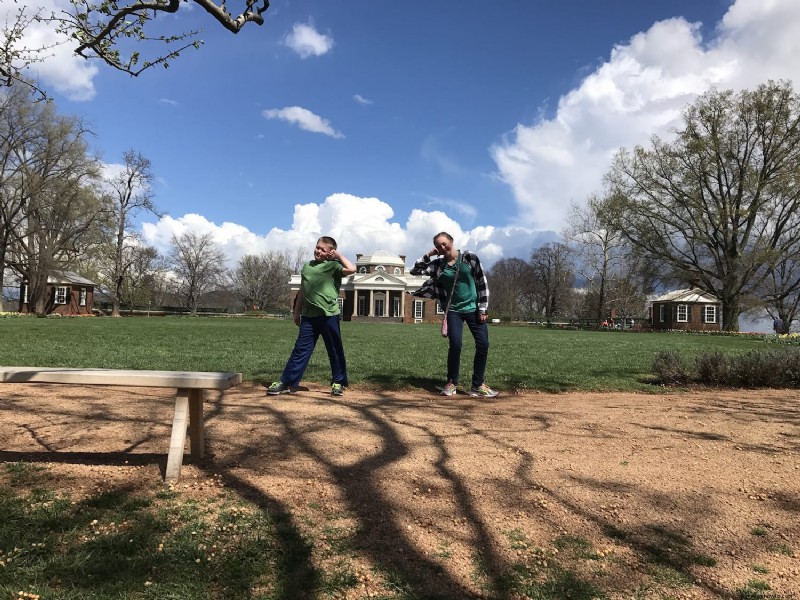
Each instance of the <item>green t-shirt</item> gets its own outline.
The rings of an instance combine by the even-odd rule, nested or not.
[[[453,265],[446,266],[439,280],[449,299],[452,290],[453,296],[450,307],[450,310],[460,313],[468,313],[477,311],[477,292],[475,283],[470,265],[463,260],[460,260],[460,270],[454,291],[453,288],[453,282],[456,270],[454,265],[458,264],[461,257],[459,251],[459,257]]]
[[[332,316],[340,314],[338,300],[344,266],[338,261],[331,260],[323,261],[312,260],[303,266],[301,272],[301,287],[304,299],[302,310],[302,315],[307,317]]]

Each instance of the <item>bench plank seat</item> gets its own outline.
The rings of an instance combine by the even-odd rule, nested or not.
[[[228,372],[195,372],[90,368],[66,368],[0,367],[0,381],[11,383],[62,383],[69,384],[154,387],[225,390],[241,383],[242,377],[240,373]]]
[[[203,390],[226,390],[243,382],[241,373],[229,372],[198,372],[85,368],[31,367],[0,367],[0,383],[29,383],[171,388],[177,388],[174,414],[165,477],[166,481],[177,481],[180,475],[187,432],[187,427],[190,438],[191,456],[196,459],[204,456]]]

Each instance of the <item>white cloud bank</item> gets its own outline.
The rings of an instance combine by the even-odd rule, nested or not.
[[[263,236],[252,233],[246,227],[232,223],[215,224],[198,214],[188,214],[178,218],[165,216],[155,223],[143,223],[142,234],[146,243],[155,247],[163,254],[167,254],[173,235],[179,236],[186,231],[193,231],[199,234],[211,233],[215,241],[225,252],[230,266],[235,265],[241,257],[247,254],[257,254],[270,250],[305,250],[311,259],[315,241],[324,234],[334,237],[343,253],[354,259],[356,253],[369,254],[379,249],[405,256],[409,265],[417,258],[431,248],[433,235],[441,231],[448,231],[462,248],[476,250],[488,266],[503,256],[503,251],[511,249],[522,253],[512,256],[526,256],[530,251],[531,237],[528,232],[523,236],[517,231],[484,226],[464,231],[457,222],[441,211],[414,210],[404,224],[394,221],[394,211],[388,204],[376,198],[365,198],[337,192],[320,204],[295,204],[292,224],[289,230],[274,228]]]
[[[652,134],[665,135],[679,124],[682,109],[712,87],[737,90],[754,87],[771,79],[790,79],[800,85],[800,35],[800,3],[796,0],[736,0],[717,27],[713,39],[705,41],[701,38],[699,25],[677,18],[655,23],[648,31],[636,34],[626,43],[613,48],[609,60],[601,65],[576,88],[560,98],[555,116],[532,124],[520,124],[491,150],[500,178],[512,188],[518,205],[518,224],[535,229],[560,230],[571,201],[584,202],[590,194],[602,192],[601,182],[617,149],[647,143]]]
[[[274,229],[265,235],[256,235],[240,225],[225,223],[218,226],[195,214],[144,226],[145,238],[163,251],[173,233],[188,227],[201,232],[212,231],[232,263],[245,254],[271,249],[311,248],[318,235],[332,235],[351,256],[356,252],[369,253],[379,249],[406,255],[408,264],[430,247],[432,235],[442,229],[453,234],[459,247],[478,251],[487,266],[504,257],[527,258],[532,249],[554,238],[553,232],[561,230],[570,201],[584,202],[590,194],[602,192],[601,181],[617,149],[647,143],[653,133],[664,135],[677,125],[683,108],[713,86],[722,89],[752,88],[770,79],[789,79],[800,83],[800,3],[796,0],[737,0],[717,26],[712,39],[703,41],[699,26],[678,18],[661,21],[611,50],[609,59],[594,70],[580,85],[560,98],[554,117],[518,126],[489,150],[498,167],[498,176],[514,191],[519,213],[513,226],[464,228],[443,211],[414,210],[404,224],[393,220],[393,209],[380,199],[334,194],[319,203],[296,205],[291,230]],[[299,106],[264,113],[266,118],[278,118],[335,137],[337,132],[326,121]]]

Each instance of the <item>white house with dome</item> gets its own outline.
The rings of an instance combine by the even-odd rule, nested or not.
[[[434,300],[414,297],[407,293],[419,288],[426,281],[426,276],[416,276],[408,274],[404,256],[378,250],[370,255],[356,254],[356,273],[343,279],[339,299],[342,318],[347,321],[355,320],[364,321],[406,323],[435,322],[441,320],[443,311]],[[299,274],[294,274],[289,282],[293,301],[300,288],[301,279]]]

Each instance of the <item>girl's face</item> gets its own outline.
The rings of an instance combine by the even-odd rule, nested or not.
[[[324,261],[329,259],[332,246],[328,245],[323,242],[317,242],[314,251],[314,257],[316,261]]]
[[[434,241],[434,245],[440,255],[445,256],[451,255],[453,247],[453,241],[445,236],[438,236]]]

